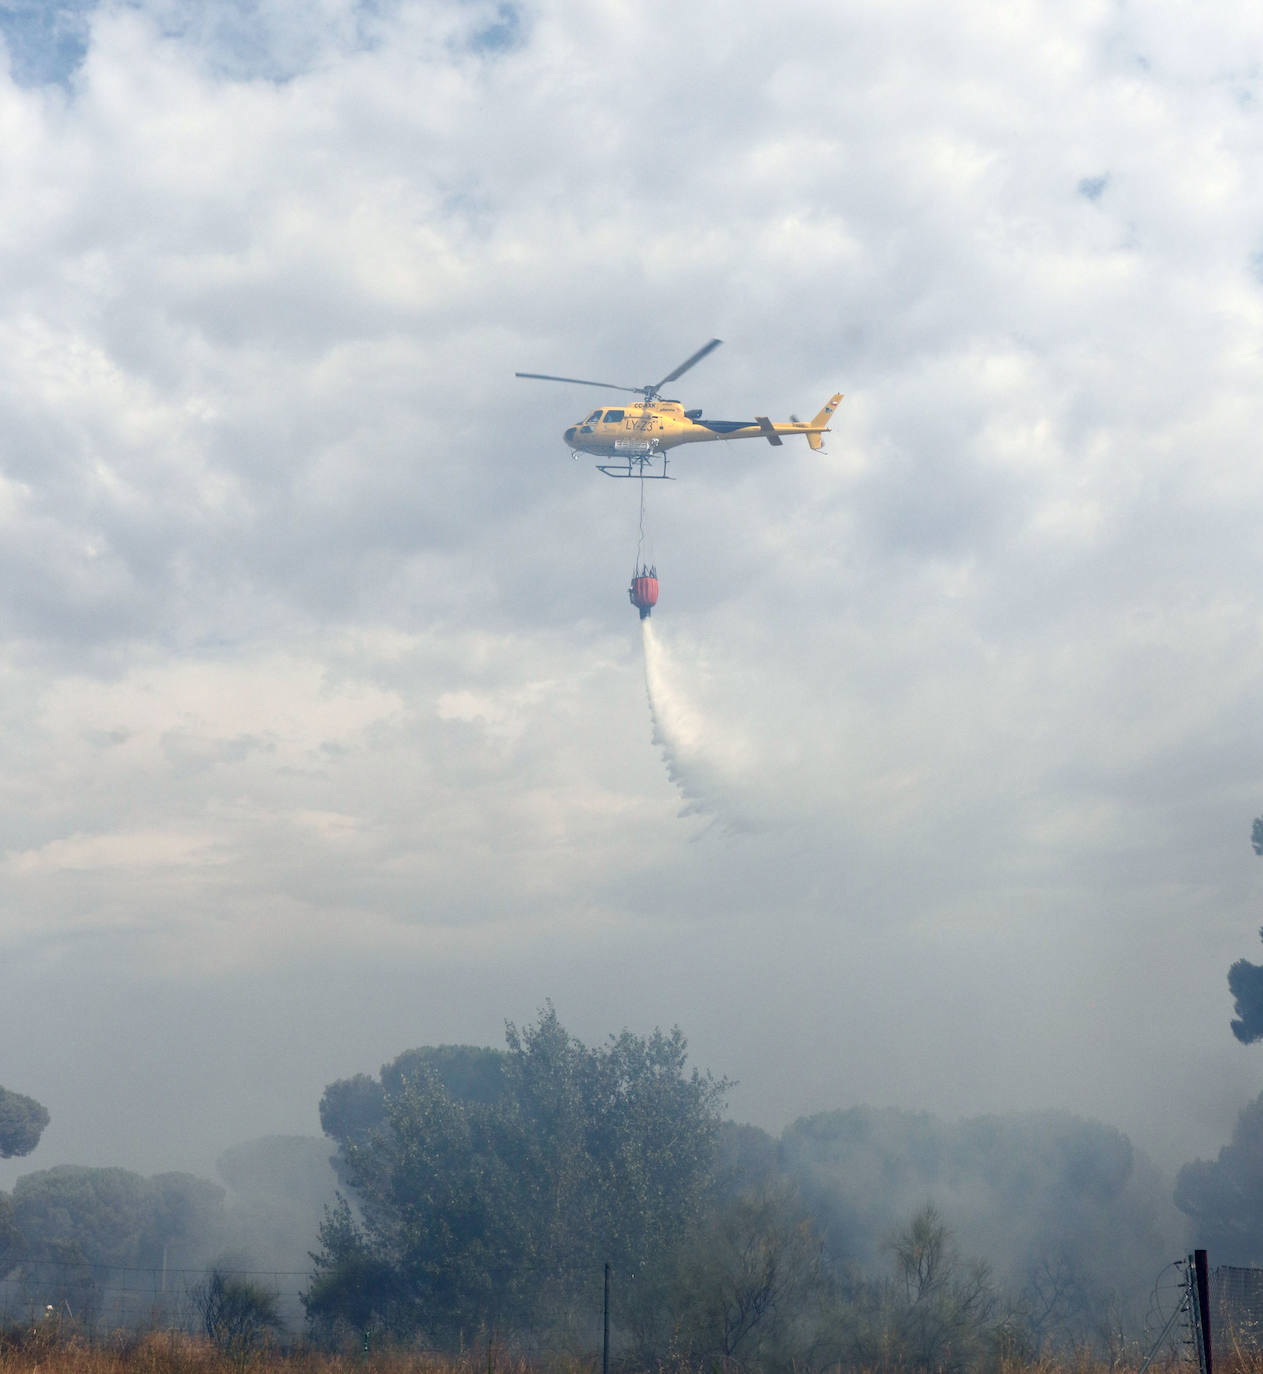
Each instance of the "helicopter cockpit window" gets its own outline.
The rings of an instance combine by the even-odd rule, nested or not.
[[[599,423],[602,413],[599,409],[592,412],[583,423],[588,424]]]
[[[610,410],[606,412],[605,419],[605,423],[614,423],[623,421],[624,417],[624,410]]]

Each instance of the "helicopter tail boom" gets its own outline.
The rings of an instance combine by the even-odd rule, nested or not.
[[[807,430],[807,436],[810,447],[813,451],[820,451],[823,446],[822,434],[828,431],[828,421],[842,398],[842,393],[834,394],[812,421]]]

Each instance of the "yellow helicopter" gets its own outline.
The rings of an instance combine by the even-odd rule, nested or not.
[[[809,424],[794,418],[787,422],[774,422],[762,415],[751,421],[704,420],[700,409],[685,410],[680,401],[661,398],[661,388],[681,376],[720,345],[721,339],[712,339],[655,385],[632,387],[554,375],[517,372],[516,377],[599,387],[636,394],[644,399],[617,407],[603,407],[593,411],[582,421],[566,429],[562,437],[577,457],[580,452],[615,461],[597,464],[599,470],[610,477],[667,479],[667,451],[683,444],[738,439],[765,438],[772,446],[781,446],[785,435],[804,435],[813,451],[822,449],[822,434],[829,432],[827,423],[842,398],[841,392],[832,397]],[[662,471],[654,470],[660,458]]]

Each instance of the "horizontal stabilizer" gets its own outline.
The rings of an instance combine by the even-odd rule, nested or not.
[[[781,446],[783,442],[769,418],[756,416],[755,421],[761,431],[768,440],[769,444],[776,446]]]

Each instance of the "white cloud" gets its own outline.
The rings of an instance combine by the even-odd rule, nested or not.
[[[266,1024],[299,1092],[425,1038],[483,1036],[552,995],[580,1034],[678,1019],[713,1068],[744,1080],[742,1109],[769,1118],[866,1094],[942,1110],[1049,1104],[1154,1122],[1138,1084],[1165,1055],[1205,1064],[1227,1040],[1226,962],[1249,951],[1259,625],[1261,159],[1257,19],[1245,6],[1189,19],[1178,7],[780,6],[329,4],[104,5],[81,17],[88,49],[60,84],[0,81],[7,175],[0,197],[0,630],[4,939],[22,1006],[66,990],[66,1022],[31,1059],[53,1075],[88,982],[117,975],[155,998],[179,985],[192,1023],[222,997],[242,1009],[232,1045]],[[725,838],[686,815],[654,745],[625,583],[636,546],[637,492],[566,461],[559,434],[600,392],[514,381],[517,368],[644,384],[715,334],[728,342],[677,386],[709,415],[808,413],[843,389],[827,454],[728,443],[683,453],[648,499],[648,539],[664,580],[657,622],[695,725],[693,769],[760,833]],[[1041,1071],[997,1048],[1027,974],[1038,983]],[[1085,1016],[1120,1029],[1118,1062],[1100,1066],[1078,1039]],[[1174,1010],[1149,1041],[1132,1031],[1158,1003]],[[250,977],[274,980],[274,1007],[241,992]],[[1170,1138],[1212,1148],[1191,1116]],[[614,962],[620,986],[604,999],[591,990]]]

